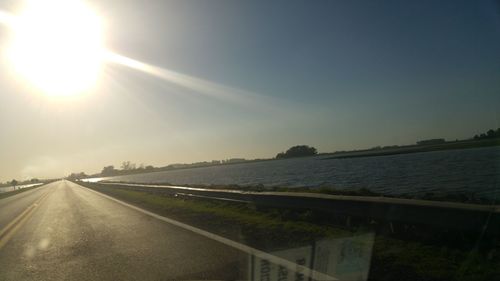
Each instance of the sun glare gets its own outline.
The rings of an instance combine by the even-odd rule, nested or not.
[[[12,36],[10,44],[7,50],[7,56],[16,72],[36,88],[51,96],[70,96],[85,92],[92,88],[98,78],[103,58],[103,34],[100,19],[92,10],[81,1],[75,0],[32,0],[26,1],[20,14],[16,15],[11,25]]]

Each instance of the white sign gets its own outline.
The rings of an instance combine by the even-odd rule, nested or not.
[[[366,234],[342,238],[338,239],[324,240],[316,242],[314,262],[313,269],[343,281],[356,281],[367,280],[371,261],[372,252],[372,248],[374,240],[374,233]]]
[[[364,234],[355,236],[336,239],[322,240],[317,242],[310,246],[303,247],[272,252],[271,254],[295,263],[297,266],[297,270],[293,271],[281,265],[273,263],[266,259],[262,259],[254,256],[250,258],[250,265],[249,272],[251,276],[250,280],[257,281],[295,281],[316,280],[322,278],[315,278],[315,272],[319,272],[335,278],[338,280],[357,281],[367,280],[370,266],[374,234]],[[300,266],[308,267],[307,272]]]
[[[303,272],[298,267],[295,273],[283,266],[272,263],[269,260],[253,257],[253,280],[258,281],[272,281],[276,280],[283,281],[303,281],[308,280],[309,272]],[[311,268],[312,248],[311,246],[297,248],[278,251],[270,254],[280,257],[293,262],[299,265]]]

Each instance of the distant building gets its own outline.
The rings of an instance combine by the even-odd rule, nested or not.
[[[227,160],[226,159],[226,163],[237,163],[244,162],[247,160],[243,158],[232,158]]]
[[[445,139],[441,138],[437,138],[439,139],[434,139],[422,140],[417,142],[417,145],[432,145],[441,144],[445,143]]]

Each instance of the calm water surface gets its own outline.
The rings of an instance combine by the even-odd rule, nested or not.
[[[429,192],[463,192],[472,193],[484,197],[492,197],[496,194],[500,196],[499,188],[500,168],[500,147],[456,150],[374,157],[342,159],[325,159],[329,157],[312,157],[260,162],[187,169],[113,177],[114,180],[149,183],[168,183],[177,185],[190,184],[236,184],[244,186],[254,185],[300,187],[320,187],[325,186],[340,189],[354,189],[367,188],[373,191],[389,194],[423,194]]]

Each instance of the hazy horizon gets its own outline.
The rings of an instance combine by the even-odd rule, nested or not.
[[[16,76],[4,58],[4,46],[9,42],[9,30],[0,24],[0,46],[2,54],[0,84],[0,180],[61,177],[74,172],[97,173],[106,165],[119,166],[122,160],[156,166],[233,158],[270,158],[294,145],[303,144],[314,146],[321,152],[369,148],[376,146],[412,144],[422,139],[443,138],[450,140],[470,138],[475,134],[500,127],[500,23],[496,1],[421,1],[400,3],[389,1],[360,1],[350,2],[318,1],[313,4],[300,1],[253,2],[215,1],[148,1],[116,1],[90,1],[90,5],[103,20],[105,28],[104,45],[114,52],[157,67],[150,73],[111,63],[104,65],[93,88],[77,96],[57,98],[46,95]],[[11,1],[0,1],[0,9],[15,13],[17,8]],[[178,82],[162,79],[168,75]]]
[[[114,163],[109,163],[104,166],[97,169],[93,171],[73,171],[67,174],[63,175],[55,175],[51,177],[27,177],[20,180],[28,180],[33,178],[42,179],[62,178],[74,173],[79,173],[83,172],[87,175],[99,174],[105,166],[114,166],[114,168],[120,170],[123,163],[128,162],[138,168],[141,166],[145,167],[152,164],[142,162],[138,163],[129,159],[125,159]],[[192,164],[204,162],[221,161],[225,161],[233,159],[258,160],[262,160],[275,159],[277,153],[281,152],[285,152],[289,147],[288,147],[272,155],[265,156],[259,157],[253,157],[249,158],[247,157],[229,156],[225,158],[203,159],[190,162],[175,162],[163,163],[156,165],[151,165],[157,168],[162,168],[170,165],[185,164]],[[433,139],[434,138],[427,138],[425,139],[420,139],[413,143],[389,144],[382,144],[374,146],[369,147],[365,147],[351,148],[346,150],[324,151],[318,151],[318,154],[327,154],[337,152],[346,152],[359,150],[372,149],[379,147],[398,145],[396,146],[416,145],[417,141]],[[472,135],[468,137],[463,139],[454,138],[452,139],[444,139],[448,142],[452,142],[455,140],[463,141],[468,139],[472,139]],[[482,132],[478,132],[477,135],[487,132],[485,130]],[[298,145],[308,145],[306,144],[295,144]]]

